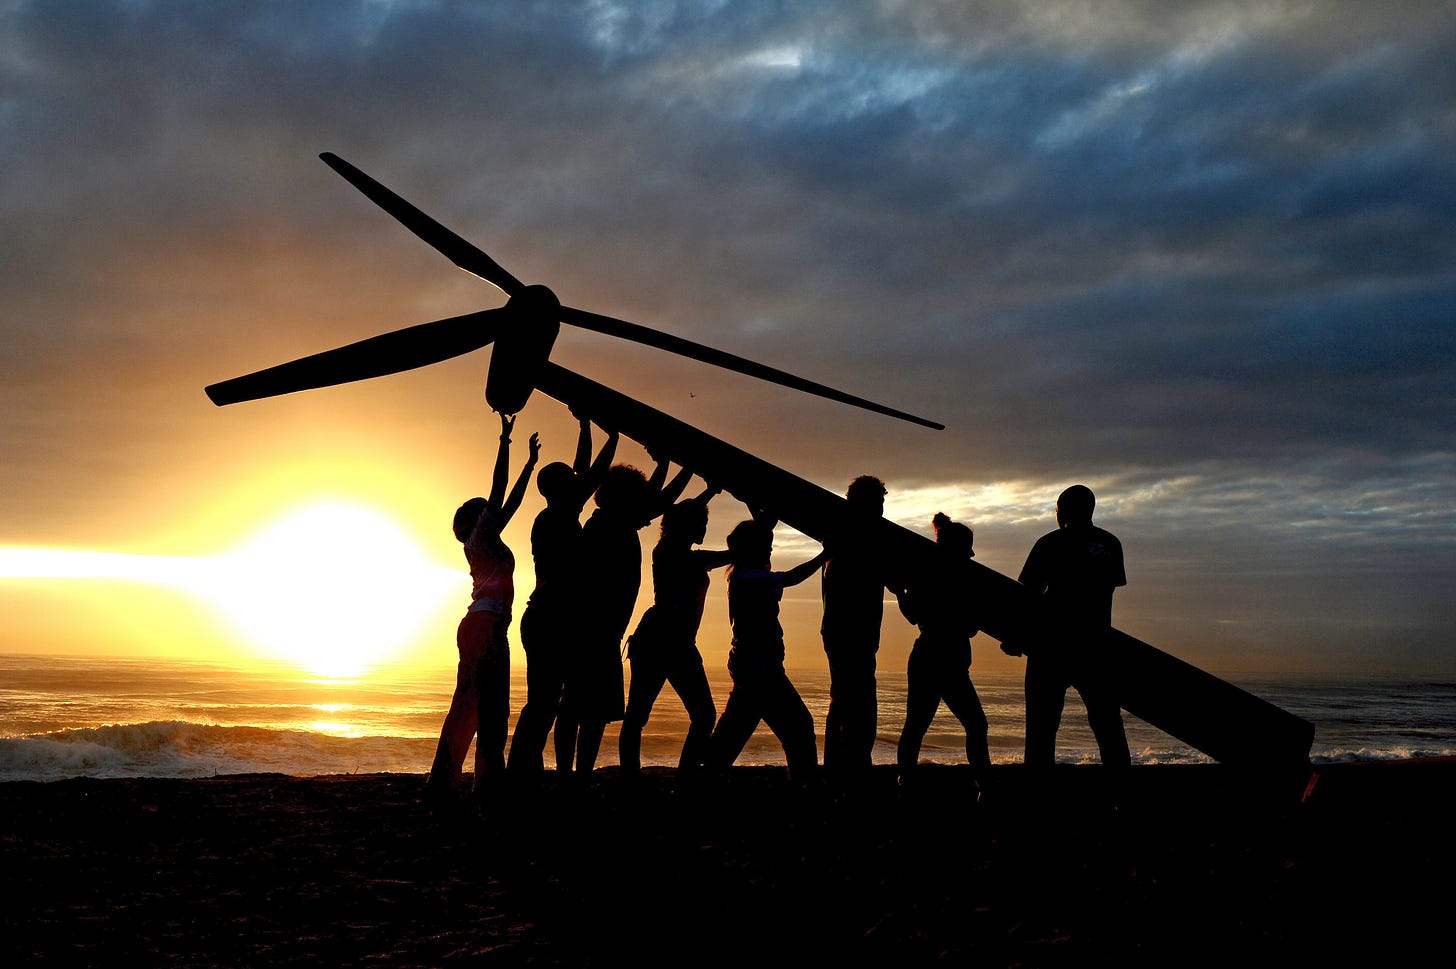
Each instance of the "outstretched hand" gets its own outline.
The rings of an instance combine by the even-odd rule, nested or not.
[[[513,431],[514,426],[516,419],[515,415],[507,415],[502,413],[500,416],[501,424],[501,435],[503,439],[509,440]]]
[[[528,444],[528,461],[534,463],[538,460],[540,449],[540,442],[539,433],[533,433],[530,438]]]

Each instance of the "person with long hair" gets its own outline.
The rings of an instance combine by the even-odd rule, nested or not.
[[[817,767],[817,749],[812,716],[784,670],[785,646],[778,610],[784,589],[803,582],[818,571],[826,557],[824,551],[793,569],[776,572],[771,569],[774,519],[756,510],[753,519],[738,523],[726,538],[731,558],[727,579],[732,645],[727,662],[733,686],[710,742],[708,765],[716,769],[731,767],[761,721],[766,723],[784,748],[791,782],[806,783]]]
[[[965,730],[967,756],[979,785],[984,786],[990,764],[987,717],[968,671],[972,661],[971,639],[979,628],[974,603],[966,603],[967,564],[973,556],[973,529],[938,512],[932,519],[937,545],[934,565],[912,580],[908,588],[897,597],[901,613],[921,630],[908,659],[906,716],[896,755],[900,782],[907,782],[916,766],[923,739],[943,699]]]
[[[710,571],[729,564],[730,551],[695,548],[705,539],[708,520],[708,503],[719,491],[710,486],[697,497],[678,502],[663,512],[659,540],[652,552],[654,603],[644,614],[627,644],[631,675],[626,709],[619,737],[619,758],[623,772],[639,771],[642,733],[664,684],[672,684],[691,720],[679,761],[679,770],[701,767],[716,720],[716,709],[695,639],[704,611]]]
[[[503,770],[509,713],[509,648],[507,636],[514,596],[513,578],[514,556],[503,540],[501,533],[519,507],[540,453],[539,435],[533,433],[529,441],[529,457],[508,495],[509,449],[515,418],[501,415],[501,430],[489,497],[471,497],[454,514],[453,531],[463,548],[472,583],[472,600],[457,630],[458,665],[456,687],[441,732],[426,788],[435,796],[451,792],[459,782],[471,738],[476,735],[475,790],[482,794],[487,775]]]

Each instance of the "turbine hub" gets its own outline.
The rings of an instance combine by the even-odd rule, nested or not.
[[[533,322],[538,321],[554,323],[558,321],[561,304],[559,300],[549,287],[539,284],[528,286],[508,299],[507,306]]]

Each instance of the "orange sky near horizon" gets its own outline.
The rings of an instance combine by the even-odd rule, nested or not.
[[[1015,577],[1064,487],[1081,481],[1098,494],[1097,522],[1123,540],[1130,585],[1115,596],[1118,627],[1212,672],[1386,670],[1445,676],[1456,669],[1456,449],[1451,448],[1456,249],[1447,200],[1452,182],[1451,19],[1414,7],[1201,4],[1089,14],[1085,4],[1008,3],[969,17],[955,5],[673,5],[669,13],[531,4],[174,5],[102,2],[85,6],[21,2],[0,19],[0,74],[5,80],[0,262],[0,550],[60,550],[216,563],[302,508],[342,500],[381,516],[457,591],[392,648],[398,661],[450,667],[466,575],[447,522],[461,499],[487,490],[497,426],[482,397],[490,350],[389,377],[218,409],[201,392],[214,382],[415,324],[502,305],[500,292],[455,268],[318,160],[335,151],[483,250],[525,283],[548,283],[565,304],[645,325],[945,423],[932,432],[583,330],[564,327],[551,359],[837,493],[858,473],[886,480],[889,518],[926,535],[936,510],[975,526],[978,562]],[[0,576],[0,651],[277,657],[276,633],[242,632],[217,589],[152,578]],[[823,667],[816,579],[784,604],[790,665]],[[540,430],[546,461],[570,458],[576,429],[564,406],[538,395],[520,415],[517,445]],[[329,584],[331,541],[316,537],[319,614],[382,607]],[[708,664],[722,664],[728,641],[722,583],[715,580],[700,642]],[[533,489],[506,537],[518,556],[518,608],[530,592],[528,529],[540,502]],[[881,668],[900,667],[914,632],[887,603]],[[747,512],[726,496],[714,504],[710,546]],[[813,545],[781,528],[776,566],[802,561]],[[982,638],[975,668],[1019,669]],[[346,564],[388,575],[364,550]]]
[[[146,369],[97,372],[92,394],[115,395],[164,420],[122,423],[126,436],[90,435],[92,446],[57,452],[52,485],[26,488],[3,547],[209,559],[243,543],[281,517],[320,502],[340,500],[365,507],[396,524],[437,570],[458,570],[458,600],[469,592],[458,545],[448,531],[449,516],[461,499],[487,490],[499,420],[482,398],[490,350],[386,378],[217,408],[201,392],[205,384],[409,323],[499,305],[500,296],[385,222],[359,240],[371,254],[384,238],[388,259],[330,265],[298,244],[296,263],[264,252],[233,252],[204,274],[230,279],[243,309],[225,306],[209,322],[208,354],[194,341],[160,385]],[[1053,527],[1054,498],[1065,482],[1034,478],[958,483],[894,475],[897,454],[942,446],[938,434],[843,407],[590,333],[563,334],[552,359],[622,390],[836,491],[860,472],[881,474],[890,484],[887,517],[927,535],[931,515],[941,510],[976,527],[978,562],[1015,577],[1033,540]],[[288,655],[285,647],[242,631],[209,596],[175,584],[104,575],[85,580],[8,577],[0,570],[1,651],[228,657],[247,662]],[[1131,584],[1116,597],[1118,627],[1217,672],[1360,668],[1362,659],[1283,653],[1258,624],[1229,621],[1261,606],[1254,591],[1190,599],[1186,589],[1204,584],[1187,562],[1150,562],[1139,557],[1139,535],[1124,533]],[[442,668],[452,665],[459,601],[430,612],[378,656],[380,662]],[[543,462],[571,459],[577,428],[565,407],[537,393],[518,419],[513,475],[524,459],[524,442],[534,430],[543,436]],[[823,669],[817,581],[787,592],[783,610],[789,665]],[[517,556],[518,615],[531,588],[529,525],[542,504],[533,486],[505,537]],[[730,637],[720,579],[712,588],[699,642],[707,662],[722,665]],[[1119,516],[1157,508],[1160,495],[1121,493],[1085,478],[1101,495],[1098,518],[1118,532]],[[887,599],[881,664],[901,669],[915,633]],[[111,429],[117,414],[91,410],[95,402],[58,400],[77,441],[91,422]],[[747,510],[726,495],[715,500],[707,545],[717,545]],[[774,565],[785,569],[815,553],[814,543],[781,526]],[[858,425],[864,449],[853,451],[816,431],[830,417]],[[142,329],[173,328],[180,308],[166,299],[131,324]],[[1019,669],[984,636],[976,641],[976,668]],[[252,337],[259,318],[309,321],[262,344]],[[562,294],[577,304],[619,313],[608,284],[601,293]],[[321,586],[319,612],[370,606],[336,599]],[[624,440],[618,459],[651,467],[641,447]],[[637,615],[651,602],[651,579],[644,570]],[[304,654],[347,655],[347,645],[328,643]],[[645,563],[657,535],[655,526],[641,532]],[[283,273],[276,287],[262,285],[273,271]]]
[[[293,441],[273,440],[249,476],[152,504],[149,512],[172,507],[176,517],[155,519],[151,535],[107,549],[0,547],[0,610],[8,616],[0,651],[206,659],[240,663],[279,662],[327,675],[351,676],[375,668],[447,669],[454,663],[453,630],[470,589],[458,543],[448,531],[448,517],[459,500],[486,489],[482,473],[492,459],[497,418],[482,406],[475,473],[463,473],[469,448],[439,461],[421,438],[371,437],[344,421],[324,449],[306,426]],[[1021,547],[1046,530],[1047,521],[1026,512],[1055,500],[1035,483],[1012,482],[995,486],[909,489],[890,493],[886,515],[925,534],[933,512],[947,508],[974,522],[974,510],[1014,518],[1014,538],[983,529],[977,560],[1010,575],[1018,571]],[[782,608],[790,668],[826,669],[818,633],[820,610],[817,578],[786,592]],[[511,477],[524,461],[523,442],[538,425],[543,428],[543,463],[571,457],[564,449],[575,437],[575,424],[563,408],[538,394],[518,421]],[[533,486],[504,536],[516,554],[517,617],[533,585],[528,538],[531,520],[543,505]],[[724,664],[730,637],[721,571],[715,574],[699,642],[706,663]],[[881,651],[881,666],[902,670],[915,634],[887,594]],[[1118,625],[1133,632],[1159,628],[1156,597],[1145,587],[1119,593]],[[782,525],[776,538],[775,568],[787,568],[817,552],[817,544]],[[714,499],[707,547],[721,547],[726,532],[748,512],[728,495]],[[992,639],[976,639],[976,669],[1018,670],[1022,661],[1002,656]],[[658,531],[655,524],[641,531],[644,569],[636,616],[651,603],[650,553]],[[632,442],[623,440],[617,459],[649,468],[651,460]],[[1250,671],[1236,651],[1231,662],[1214,670]],[[526,661],[513,628],[514,662]],[[1198,617],[1178,616],[1172,623],[1184,628]]]

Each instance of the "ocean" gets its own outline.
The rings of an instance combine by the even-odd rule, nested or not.
[[[265,772],[306,775],[372,772],[423,773],[428,769],[453,684],[451,670],[382,671],[356,679],[329,679],[279,666],[234,667],[169,660],[0,655],[0,781],[59,779],[73,777],[192,777]],[[1316,724],[1315,763],[1456,755],[1456,679],[1345,675],[1228,676],[1236,684]],[[990,722],[993,761],[1013,764],[1021,757],[1023,706],[1019,673],[972,671]],[[643,737],[643,765],[675,766],[687,723],[686,715],[669,686],[659,699]],[[879,737],[874,754],[877,763],[892,763],[904,709],[904,670],[881,670],[879,677]],[[1154,728],[1128,717],[1129,742],[1136,763],[1199,763],[1207,758]],[[1095,762],[1096,750],[1075,691],[1070,693],[1058,744],[1060,762]],[[922,761],[964,763],[964,736],[957,723],[943,707],[923,744]],[[789,671],[812,713],[821,738],[830,684],[823,670]],[[770,732],[761,726],[738,763],[783,763],[782,752]],[[513,669],[512,725],[526,694],[523,663]],[[709,668],[710,683],[720,710],[730,688],[726,671]],[[615,725],[604,740],[599,767],[616,763]]]

